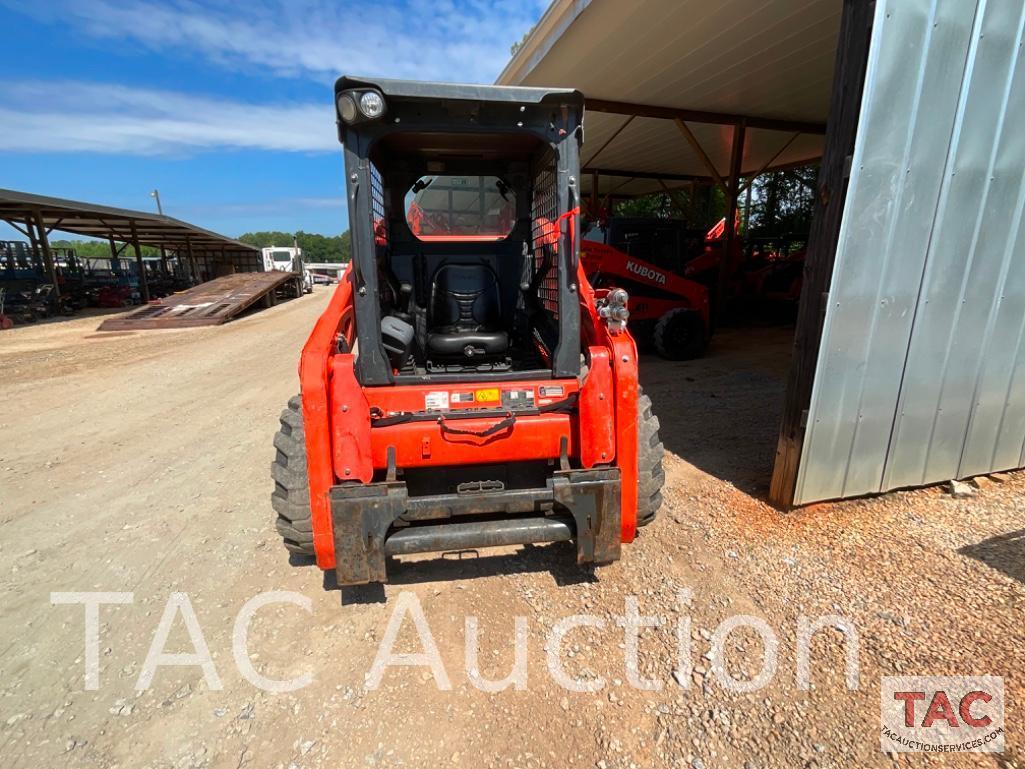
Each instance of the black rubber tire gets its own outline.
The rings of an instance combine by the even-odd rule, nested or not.
[[[638,396],[638,490],[637,523],[638,527],[646,526],[654,521],[663,500],[662,489],[665,482],[665,474],[663,466],[664,447],[660,439],[659,432],[660,425],[658,417],[654,414],[650,398],[639,387]]]
[[[271,465],[271,474],[274,481],[274,490],[271,496],[272,507],[277,514],[276,528],[289,552],[297,555],[310,556],[314,555],[305,440],[301,406],[301,396],[293,396],[280,417],[280,427],[273,440],[276,451],[275,458]]]
[[[687,360],[701,356],[707,347],[708,335],[701,317],[695,311],[683,308],[677,308],[664,313],[656,324],[653,336],[655,348],[660,357],[670,360]]]

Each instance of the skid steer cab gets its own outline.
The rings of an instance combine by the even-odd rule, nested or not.
[[[638,387],[636,346],[626,328],[626,292],[592,290],[579,261],[579,156],[583,99],[578,91],[342,78],[334,87],[338,127],[343,150],[353,254],[349,267],[303,349],[300,366],[301,392],[282,413],[272,470],[277,528],[291,553],[314,556],[321,569],[336,571],[339,584],[386,582],[388,556],[565,541],[573,543],[579,564],[608,564],[657,513],[664,477],[657,419]]]

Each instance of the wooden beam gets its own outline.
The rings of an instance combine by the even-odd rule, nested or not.
[[[591,171],[591,191],[589,207],[589,213],[592,220],[597,220],[600,212],[599,193],[599,173],[596,171]]]
[[[714,163],[704,150],[696,136],[682,119],[675,118],[674,121],[681,132],[687,140],[691,147],[702,161],[709,172],[710,177],[728,194],[729,189],[726,183],[720,175]]]
[[[4,221],[13,228],[19,232],[27,238],[31,238],[30,234],[26,229],[22,229],[13,219],[9,219],[4,216]],[[24,227],[29,227],[27,222]]]
[[[606,199],[609,199],[613,193],[635,180],[635,177],[628,177],[618,184],[612,187],[606,195]]]
[[[679,174],[599,168],[588,168],[583,169],[582,174],[600,174],[601,176],[626,177],[637,179],[680,181],[692,182],[697,181],[712,181],[709,177],[684,174]]]
[[[109,237],[108,239],[111,257],[111,269],[112,273],[117,274],[120,272],[119,266],[119,252],[113,237]],[[118,270],[114,268],[118,266]]]
[[[43,215],[41,210],[37,208],[34,212],[37,237],[37,241],[41,247],[45,266],[52,282],[55,295],[59,298],[62,295],[57,277],[56,268],[52,255],[45,226]]]
[[[844,0],[832,90],[829,123],[804,267],[803,287],[798,310],[793,357],[789,372],[769,497],[772,503],[785,509],[794,505],[796,486],[828,298],[826,293],[831,282],[847,188],[847,158],[853,153],[871,37],[872,4],[863,0]]]
[[[766,172],[773,162],[777,159],[801,136],[800,132],[795,132],[788,140],[770,159],[765,162],[761,168],[754,173],[747,176],[747,180],[738,193],[742,194],[749,189],[754,180],[761,175]]]
[[[199,282],[195,256],[193,252],[192,241],[187,238],[186,241],[187,254],[189,262],[192,279],[193,284],[198,284]]]
[[[584,165],[586,167],[591,165],[600,153],[608,147],[630,124],[636,117],[635,115],[630,115],[597,150]]]
[[[135,221],[131,222],[132,244],[134,250],[140,289],[143,303],[148,304],[150,297],[144,263],[142,257],[140,245],[136,231]]]
[[[726,287],[731,278],[730,271],[733,266],[732,257],[737,238],[736,225],[741,170],[746,139],[746,125],[742,122],[733,128],[733,136],[730,169],[727,192],[727,207],[725,220],[724,247],[719,264],[714,307],[714,321],[717,325],[722,319],[726,303]]]
[[[740,125],[743,121],[749,128],[825,135],[826,125],[821,123],[783,119],[765,118],[724,113],[637,104],[601,99],[585,98],[585,108],[591,111],[642,117],[721,125]]]
[[[610,189],[604,196],[604,206],[608,211],[610,216],[613,215],[613,193],[636,179],[632,177],[624,179],[624,181]]]

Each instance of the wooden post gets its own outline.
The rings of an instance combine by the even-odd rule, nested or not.
[[[750,222],[752,202],[752,192],[754,177],[752,177],[745,185],[744,228],[745,240],[749,237]],[[748,253],[750,253],[750,243],[748,243]]]
[[[736,220],[744,149],[746,137],[746,124],[742,121],[734,127],[730,169],[730,174],[726,188],[727,205],[723,243],[723,253],[720,261],[716,286],[714,321],[717,325],[722,318],[726,302],[726,287],[731,275],[733,250],[736,243]]]
[[[61,292],[57,277],[56,269],[50,248],[46,229],[41,209],[36,208],[34,212],[37,240],[41,248],[45,268],[50,277],[52,283],[54,287],[54,293],[57,298],[61,296]]]
[[[144,264],[138,239],[135,222],[131,221],[131,228],[132,244],[134,249],[140,289],[142,296],[142,300],[144,304],[150,302],[150,297]]]
[[[111,256],[111,272],[117,276],[120,272],[119,251],[116,246],[113,236],[108,237]]]
[[[196,261],[193,252],[191,240],[187,236],[186,241],[187,253],[190,269],[192,281],[194,285],[199,283],[197,272]]]
[[[792,363],[789,372],[774,468],[769,494],[770,502],[785,509],[793,505],[797,479],[828,297],[826,293],[831,281],[847,188],[848,158],[853,154],[870,43],[874,3],[863,0],[844,0],[824,152],[819,174],[815,204],[804,267],[803,287],[798,310]]]
[[[600,213],[599,190],[599,173],[596,171],[592,171],[591,176],[590,216],[593,222],[597,222]]]
[[[44,269],[45,267],[41,262],[41,248],[37,240],[34,219],[26,219],[24,234],[28,237],[30,249],[29,263],[33,269]]]

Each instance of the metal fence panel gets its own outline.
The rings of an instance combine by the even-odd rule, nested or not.
[[[796,502],[858,495],[1021,465],[1025,410],[1023,334],[1022,257],[1017,251],[1022,226],[1025,96],[1021,44],[1024,5],[1018,0],[879,0],[858,133],[796,492]],[[996,461],[996,456],[1014,458],[1010,465]]]

